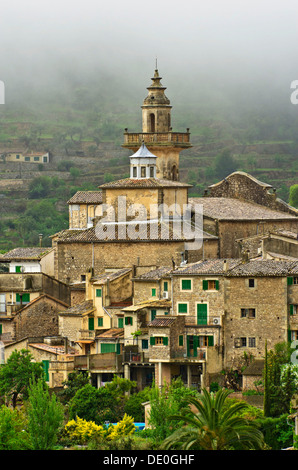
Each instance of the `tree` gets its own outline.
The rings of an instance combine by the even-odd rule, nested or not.
[[[215,165],[214,169],[215,173],[218,178],[224,178],[237,169],[237,163],[232,156],[230,151],[229,149],[225,149],[218,155],[217,156],[215,160]]]
[[[27,405],[28,427],[31,445],[34,450],[53,450],[57,441],[58,432],[63,422],[64,414],[62,405],[57,400],[55,394],[50,395],[48,387],[44,380],[39,379],[35,382],[31,380],[29,390],[29,400]]]
[[[221,389],[215,394],[204,389],[201,395],[198,399],[193,397],[188,397],[188,404],[193,406],[198,411],[193,411],[188,407],[181,411],[181,413],[172,417],[179,421],[183,421],[186,426],[179,427],[175,432],[164,441],[163,446],[166,449],[176,448],[186,450],[194,449],[205,450],[242,450],[261,449],[263,444],[263,436],[254,421],[249,421],[239,415],[247,406],[246,402],[240,401],[226,407],[226,400],[231,391],[225,389]]]
[[[0,409],[0,450],[27,450],[29,447],[29,442],[28,435],[25,429],[26,426],[25,419],[21,412],[15,409],[13,410],[3,405]]]
[[[63,391],[59,392],[59,396],[62,400],[64,402],[68,402],[75,396],[76,392],[82,388],[87,384],[89,383],[89,379],[88,375],[81,372],[77,372],[75,371],[76,372],[71,372],[68,376],[68,380],[62,383],[63,387],[64,385]]]
[[[294,208],[298,208],[298,184],[297,184],[290,186],[289,199],[289,203],[290,205],[296,207]]]
[[[15,349],[7,360],[6,364],[2,365],[0,369],[0,395],[10,397],[12,401],[13,408],[16,408],[17,399],[22,395],[23,399],[26,399],[28,395],[28,389],[30,384],[30,380],[33,378],[37,379],[43,377],[44,373],[42,364],[37,362],[32,362],[33,357],[28,350],[24,350],[18,351]]]

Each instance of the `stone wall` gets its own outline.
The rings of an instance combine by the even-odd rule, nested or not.
[[[243,359],[244,353],[251,355],[256,359],[261,359],[264,357],[266,340],[268,349],[272,349],[276,343],[287,341],[288,324],[287,291],[287,281],[286,277],[270,276],[255,278],[255,287],[251,289],[248,285],[248,277],[235,277],[227,280],[226,299],[226,312],[224,321],[225,355],[225,367],[237,366]],[[255,308],[255,318],[241,318],[241,309],[244,308],[250,309]],[[249,338],[255,338],[255,346],[249,344]],[[247,346],[242,346],[241,338],[246,338]]]
[[[16,340],[29,336],[54,336],[59,334],[58,323],[58,312],[67,308],[66,304],[65,306],[55,300],[45,296],[42,296],[32,303],[28,305],[18,312],[14,318]]]

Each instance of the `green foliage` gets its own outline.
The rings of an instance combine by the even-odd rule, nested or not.
[[[233,158],[229,149],[225,149],[216,157],[215,162],[214,170],[216,177],[220,179],[224,178],[230,174],[231,173],[237,170],[237,163],[234,158]]]
[[[28,423],[28,430],[30,438],[31,446],[33,450],[53,450],[57,443],[57,438],[59,430],[63,422],[64,412],[61,404],[57,400],[54,394],[50,395],[48,387],[43,380],[40,379],[35,382],[33,381],[30,382],[29,395],[27,407]]]
[[[292,206],[296,208],[298,208],[298,184],[297,184],[290,186],[289,197],[289,204]]]
[[[172,418],[173,415],[179,412],[179,410],[185,406],[189,397],[197,396],[197,391],[185,387],[181,379],[177,379],[172,381],[170,385],[166,384],[160,389],[157,387],[152,387],[149,400],[150,402],[149,425],[153,427],[153,437],[155,441],[160,442],[166,438],[173,430],[180,427],[181,423]]]
[[[11,409],[3,405],[0,409],[0,450],[27,450],[29,447],[29,441],[28,434],[25,429],[27,424],[23,415],[20,411]]]
[[[82,388],[87,384],[89,383],[89,379],[88,375],[81,372],[74,371],[76,372],[71,372],[68,376],[68,380],[64,382],[63,383],[63,390],[58,393],[59,398],[62,402],[66,404],[67,403],[75,396],[76,392]]]
[[[211,393],[204,389],[199,398],[189,398],[187,403],[197,410],[191,410],[189,406],[184,408],[181,412],[172,418],[184,424],[177,429],[164,441],[163,446],[165,449],[202,450],[244,450],[261,449],[263,446],[263,437],[255,422],[243,418],[240,414],[248,406],[241,400],[227,406],[226,401],[231,390],[220,389],[216,394]]]
[[[259,428],[262,433],[264,437],[264,441],[268,447],[272,450],[279,450],[293,445],[293,428],[288,422],[288,414],[284,414],[279,417],[269,417],[257,418],[256,422],[259,426]]]
[[[42,378],[44,373],[43,371],[42,364],[37,362],[32,362],[32,356],[30,352],[26,350],[19,351],[15,350],[8,358],[6,363],[0,367],[0,395],[5,396],[11,399],[13,407],[15,407],[20,394],[24,400],[28,397],[28,391],[31,379],[35,379]]]
[[[124,412],[131,416],[133,416],[135,422],[144,422],[145,420],[145,412],[144,408],[143,403],[149,401],[150,395],[150,388],[148,387],[143,390],[137,393],[135,393],[131,394],[127,400],[124,405]]]

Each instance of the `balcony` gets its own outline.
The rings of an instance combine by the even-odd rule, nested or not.
[[[206,361],[206,349],[198,349],[197,348],[196,353],[192,352],[187,353],[186,351],[172,351],[171,354],[171,359],[179,360],[184,361],[189,361],[193,362],[197,361],[202,362]]]
[[[93,372],[109,372],[114,373],[121,372],[122,368],[122,356],[115,353],[106,353],[102,354],[94,354],[78,356],[74,356],[74,368],[81,370],[87,370]]]
[[[123,362],[126,363],[148,363],[149,361],[149,356],[143,352],[134,352],[130,351],[128,352],[124,352],[123,355]]]
[[[79,340],[82,341],[95,340],[96,332],[95,330],[86,330],[80,329],[79,331],[80,335]]]
[[[183,133],[177,132],[153,133],[132,133],[124,132],[124,142],[121,146],[129,148],[134,147],[141,146],[142,142],[153,145],[163,146],[172,145],[180,147],[191,147],[190,140],[190,133],[188,132]]]

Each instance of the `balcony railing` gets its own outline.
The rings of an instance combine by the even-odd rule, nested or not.
[[[129,351],[131,352],[124,352],[123,355],[123,362],[134,363],[139,363],[148,362],[149,360],[149,356],[143,352],[133,352]]]
[[[115,353],[103,353],[99,354],[94,354],[78,356],[75,356],[74,361],[74,368],[77,369],[94,371],[111,372],[116,372],[121,371],[122,363],[122,356]]]
[[[196,353],[192,352],[182,351],[172,351],[171,354],[171,359],[192,359],[201,361],[205,361],[206,359],[206,350],[204,349],[198,349],[197,348]]]
[[[142,142],[149,143],[169,143],[173,144],[178,143],[189,146],[190,144],[190,133],[188,132],[183,133],[179,132],[151,133],[131,133],[125,132],[124,137],[124,145],[135,144],[141,145]]]

